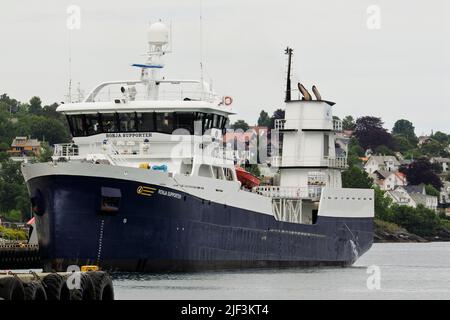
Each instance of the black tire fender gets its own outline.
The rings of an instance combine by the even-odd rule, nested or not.
[[[23,283],[25,295],[25,300],[39,301],[43,301],[47,300],[47,295],[45,290],[41,282],[39,281],[33,281],[31,282]]]
[[[0,298],[1,298],[5,300],[23,300],[25,299],[25,295],[24,288],[22,281],[14,277],[8,277],[6,278],[0,279]]]
[[[74,289],[70,291],[71,296],[71,300],[80,301],[82,300],[87,301],[95,300],[95,291],[93,282],[91,278],[88,274],[84,273],[81,273],[80,285],[80,289]]]
[[[113,285],[112,280],[108,273],[101,271],[96,272],[88,272],[86,273],[92,281],[93,286],[94,290],[94,300],[114,300],[114,289]]]
[[[56,273],[51,273],[53,274],[49,274],[43,278],[42,283],[44,287],[48,300],[60,300],[65,301],[70,300],[70,291],[67,286],[66,278]]]

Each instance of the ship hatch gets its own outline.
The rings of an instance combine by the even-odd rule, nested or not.
[[[101,211],[100,209],[101,214],[114,214],[119,212],[119,209],[121,197],[121,190],[119,189],[106,187],[102,187],[101,190]]]

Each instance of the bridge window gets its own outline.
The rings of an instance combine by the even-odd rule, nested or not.
[[[199,136],[203,135],[204,132],[203,123],[205,116],[205,114],[203,113],[197,112],[195,117],[194,124],[194,134]]]
[[[230,181],[234,181],[232,170],[229,168],[223,167],[225,168],[223,168],[226,180]]]
[[[211,166],[205,164],[201,164],[199,168],[198,175],[202,177],[206,177],[211,178],[212,176]]]
[[[67,116],[68,121],[72,134],[74,137],[83,136],[84,134],[84,115],[75,115],[71,116]]]
[[[149,113],[137,113],[138,131],[143,132],[152,132],[156,131],[156,124],[155,126],[156,118],[156,114],[153,112]]]
[[[136,114],[134,113],[120,113],[118,114],[119,120],[119,127],[120,132],[135,132],[137,131],[136,120]]]
[[[98,134],[102,132],[100,125],[99,116],[98,114],[86,114],[85,117],[86,124],[85,129],[87,135],[93,135]]]
[[[107,133],[111,133],[118,132],[117,119],[117,114],[113,113],[114,114],[106,114],[106,113],[101,115],[102,122],[103,132]]]
[[[173,123],[174,117],[173,113],[156,113],[156,131],[162,133],[166,133],[170,134],[173,132],[174,128]]]
[[[213,173],[215,178],[221,180],[225,179],[224,178],[224,176],[223,172],[222,167],[215,166],[211,167],[213,168]]]
[[[140,113],[111,113],[72,115],[67,116],[72,135],[76,137],[93,135],[103,133],[146,132],[156,132],[170,134],[177,129],[184,129],[191,135],[201,135],[213,128],[224,130],[228,121],[227,117],[222,116],[215,114],[210,114],[199,112],[142,112]]]
[[[210,130],[212,128],[213,122],[213,114],[208,114],[205,116],[204,127],[204,131]]]
[[[181,129],[183,129],[187,131],[191,136],[194,132],[194,123],[196,119],[196,114],[193,112],[176,112],[175,115],[175,128],[176,130]]]

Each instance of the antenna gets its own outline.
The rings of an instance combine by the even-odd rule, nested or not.
[[[69,30],[69,79],[68,98],[68,102],[71,103],[72,103],[72,43],[71,30]]]
[[[201,91],[201,93],[203,97],[204,89],[204,84],[203,65],[203,4],[202,6],[203,2],[204,1],[200,0],[200,69]]]
[[[169,52],[172,52],[173,50],[173,42],[172,38],[173,40],[172,24],[172,19],[170,22],[170,36],[169,34],[170,40],[169,38],[170,43],[170,47]]]
[[[291,65],[292,61],[293,49],[289,47],[287,47],[285,51],[285,54],[288,55],[288,63],[287,78],[286,91],[286,95],[285,102],[287,102],[291,101]]]

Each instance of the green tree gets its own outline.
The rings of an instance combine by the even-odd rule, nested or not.
[[[406,168],[402,168],[401,170],[406,176],[408,183],[412,185],[418,185],[423,183],[424,185],[430,184],[439,191],[442,187],[442,181],[436,173],[436,169],[434,165],[430,163],[430,161],[426,158],[421,158],[416,160]]]
[[[373,179],[369,177],[369,175],[365,171],[360,169],[357,167],[352,167],[342,173],[342,184],[344,188],[355,188],[368,189],[372,187],[373,183]]]
[[[232,123],[231,128],[235,130],[241,129],[242,130],[245,132],[246,131],[249,129],[249,125],[243,120],[238,120],[233,124]]]
[[[381,145],[375,148],[375,152],[376,154],[385,155],[394,155],[394,153],[391,149],[384,145]]]
[[[361,157],[365,156],[365,152],[364,150],[359,144],[358,140],[354,137],[352,137],[349,142],[348,148],[349,154],[353,154],[359,157]]]
[[[0,112],[0,142],[5,144],[9,147],[15,135],[15,129],[14,125],[11,120],[11,119],[8,114],[4,112]]]
[[[425,190],[427,195],[439,197],[440,196],[440,192],[433,186],[428,184],[428,185],[425,186]]]
[[[355,166],[360,167],[362,167],[362,161],[359,157],[364,157],[365,153],[363,148],[359,145],[358,140],[354,137],[352,137],[349,142],[348,147],[348,152],[347,159],[349,167]]]
[[[415,132],[415,127],[410,121],[403,119],[396,121],[392,130],[392,134],[395,135],[399,135],[404,137],[412,144],[417,145],[418,140],[416,135]]]
[[[375,187],[374,190],[375,197],[374,201],[375,205],[375,217],[381,220],[387,221],[391,221],[392,223],[392,209],[391,211],[392,202],[391,198],[385,196],[385,193],[379,187]]]
[[[276,109],[271,117],[270,126],[271,129],[274,129],[275,125],[275,120],[284,119],[285,119],[285,110],[281,109]]]
[[[394,150],[398,151],[404,154],[413,150],[416,148],[416,143],[413,143],[409,140],[403,135],[395,134],[394,136],[393,134],[394,144]]]
[[[37,139],[43,141],[47,141],[51,145],[58,143],[65,143],[70,141],[70,134],[67,127],[62,123],[56,119],[48,118],[40,116],[27,116],[29,117],[21,116],[17,125],[17,135],[30,136]]]
[[[356,126],[356,124],[354,118],[352,116],[348,115],[343,120],[343,129],[346,130],[354,130]]]
[[[258,126],[266,127],[270,127],[271,123],[271,120],[268,113],[263,110],[260,113],[258,120]]]
[[[20,169],[20,163],[8,160],[1,163],[0,176],[0,212],[6,213],[7,218],[9,213],[14,213],[14,210],[18,210],[21,214],[23,220],[24,219],[29,216],[29,200],[28,195]]]
[[[417,148],[416,148],[414,149],[413,149],[403,152],[403,155],[405,159],[409,159],[412,160],[422,158],[424,156],[421,151]]]
[[[17,100],[10,98],[7,94],[3,94],[1,95],[0,96],[0,110],[13,114],[17,112],[19,109],[20,102],[17,101]]]
[[[31,98],[30,102],[29,103],[29,111],[31,114],[40,115],[42,112],[42,102],[40,98],[35,96],[36,97]]]
[[[367,116],[356,119],[355,135],[358,139],[359,143],[365,150],[370,149],[375,150],[379,146],[383,145],[389,148],[393,147],[393,141],[392,137],[383,126],[381,118]]]
[[[450,142],[450,135],[448,135],[442,132],[438,131],[432,135],[432,138],[438,142],[447,146]]]
[[[53,154],[53,151],[49,144],[46,142],[45,142],[41,144],[41,152],[38,158],[38,161],[41,162],[46,162],[50,161]]]
[[[401,206],[393,205],[393,212],[390,221],[406,229],[410,232],[416,234],[420,236],[434,236],[439,229],[441,229],[441,224],[439,218],[434,211],[426,208],[422,205],[418,205],[417,208],[406,206]]]
[[[445,149],[447,145],[442,144],[436,140],[432,140],[427,143],[423,144],[420,149],[422,153],[431,157],[440,157],[440,156],[444,157],[448,156],[448,152]]]

